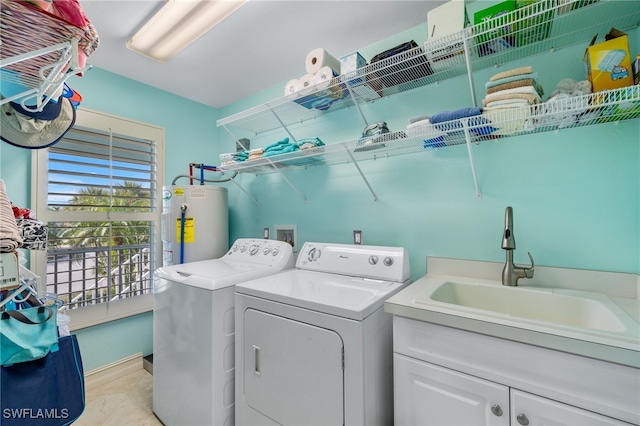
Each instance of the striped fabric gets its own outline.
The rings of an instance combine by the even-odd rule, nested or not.
[[[0,179],[0,252],[10,252],[22,246],[22,238],[19,233],[11,205],[6,194],[4,181]]]

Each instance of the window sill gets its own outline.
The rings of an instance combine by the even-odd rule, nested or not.
[[[64,312],[70,317],[70,331],[74,331],[90,327],[136,315],[152,311],[153,309],[153,294],[138,296],[107,303],[98,304],[81,308],[69,310]]]

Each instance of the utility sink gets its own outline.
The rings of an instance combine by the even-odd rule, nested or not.
[[[576,327],[619,333],[627,330],[625,324],[620,320],[620,309],[607,298],[595,293],[555,289],[529,289],[522,287],[511,287],[496,285],[462,282],[445,281],[430,294],[431,300],[463,307],[499,313],[504,315],[542,321]]]
[[[400,301],[414,307],[473,320],[513,327],[611,345],[640,349],[640,325],[637,319],[630,316],[608,296],[602,293],[539,286],[533,287],[520,286],[516,287],[504,286],[499,281],[443,275],[441,276],[427,276],[416,282],[399,297],[390,300],[391,304]]]

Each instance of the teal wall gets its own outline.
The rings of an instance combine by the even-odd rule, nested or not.
[[[241,175],[235,180],[259,201],[257,205],[235,186],[229,182],[231,240],[241,237],[262,237],[262,228],[282,224],[297,224],[299,246],[305,241],[351,242],[353,229],[362,229],[364,244],[405,246],[410,252],[412,280],[425,274],[425,256],[436,256],[497,261],[504,261],[504,252],[500,249],[505,207],[513,205],[517,263],[526,263],[528,250],[539,265],[640,273],[640,120],[621,122],[499,140],[472,146],[481,197],[476,197],[465,145],[360,163],[361,168],[379,198],[376,202],[352,164],[285,172],[307,199],[305,203],[278,175]],[[95,68],[70,83],[84,96],[83,107],[165,127],[166,131],[166,185],[177,175],[186,173],[190,162],[217,164],[219,153],[236,150],[229,134],[215,125],[217,119],[282,96],[284,82],[218,111],[214,109]],[[362,108],[369,122],[387,121],[391,130],[401,130],[412,116],[472,106],[468,80],[462,77],[380,100]],[[145,314],[78,331],[86,370],[91,370],[139,352],[152,352],[152,314]],[[521,65],[533,65],[548,94],[563,77],[583,80],[582,45],[474,74],[477,98],[482,100],[485,81],[495,72]],[[16,204],[28,206],[30,202],[30,152],[0,143],[0,177],[7,182],[9,196]],[[328,144],[358,137],[364,125],[355,109],[349,109],[293,131],[296,137],[319,136]],[[423,42],[426,24],[361,50],[365,58],[409,39]],[[285,135],[277,131],[251,138],[252,147],[266,146]],[[640,32],[629,31],[632,52],[639,52]]]

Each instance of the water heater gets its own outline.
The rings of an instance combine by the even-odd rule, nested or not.
[[[209,259],[218,258],[225,254],[229,247],[228,214],[228,188],[206,185],[178,186],[163,186],[162,240],[163,258],[163,266]]]

